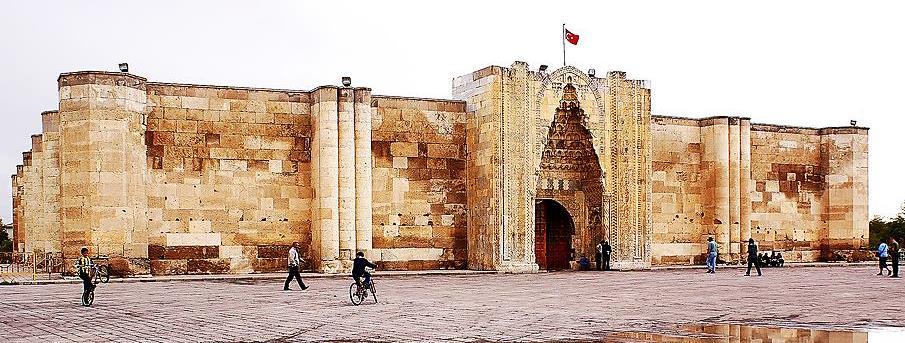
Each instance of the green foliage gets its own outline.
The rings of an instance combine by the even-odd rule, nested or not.
[[[878,246],[880,242],[884,242],[891,237],[895,238],[900,244],[905,244],[905,204],[903,204],[901,211],[896,217],[888,219],[880,217],[876,217],[871,220],[869,224],[870,245],[873,249]]]
[[[0,225],[0,252],[11,252],[12,250],[12,242],[5,229],[2,228],[2,225]]]

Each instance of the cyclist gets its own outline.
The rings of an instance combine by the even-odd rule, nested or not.
[[[368,267],[376,269],[377,265],[370,262],[365,258],[363,252],[359,251],[356,255],[356,257],[353,262],[352,276],[356,283],[366,288],[370,287],[371,274],[366,271],[364,267]],[[362,284],[360,279],[363,275],[364,279],[364,284]]]
[[[89,250],[86,246],[81,249],[81,257],[79,257],[77,264],[77,269],[79,277],[82,279],[84,288],[83,294],[86,294],[94,290],[95,285],[91,282],[90,271],[93,265],[91,258],[88,256]]]

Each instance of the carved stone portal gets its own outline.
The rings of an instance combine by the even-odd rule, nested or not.
[[[585,125],[586,118],[577,96],[575,87],[568,83],[563,89],[563,96],[550,127],[545,147],[542,153],[538,173],[538,186],[536,192],[536,199],[556,200],[553,206],[549,201],[538,201],[536,209],[535,248],[536,260],[540,269],[562,269],[569,266],[568,261],[574,261],[583,256],[593,258],[593,247],[607,235],[599,220],[602,196],[602,184],[600,164],[592,141],[592,137]],[[556,240],[565,235],[567,240]],[[564,209],[560,210],[555,205],[561,205]],[[564,248],[568,253],[562,254]]]

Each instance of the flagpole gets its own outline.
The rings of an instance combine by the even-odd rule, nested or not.
[[[565,42],[565,38],[566,32],[565,25],[563,22],[562,27],[561,37],[563,49],[563,66],[566,66],[566,53]]]

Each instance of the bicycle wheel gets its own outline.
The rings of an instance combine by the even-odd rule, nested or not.
[[[82,299],[82,305],[87,307],[92,305],[94,298],[94,291],[89,291],[91,292],[84,293]]]
[[[106,266],[99,266],[98,269],[98,275],[100,279],[100,281],[104,283],[108,283],[110,278],[109,273],[108,267]]]
[[[378,303],[376,288],[374,280],[372,279],[370,283],[370,287],[373,298],[375,303]]]
[[[363,299],[360,292],[358,292],[358,290],[357,283],[353,282],[350,287],[350,299],[353,304],[357,306],[358,305],[362,303]]]

